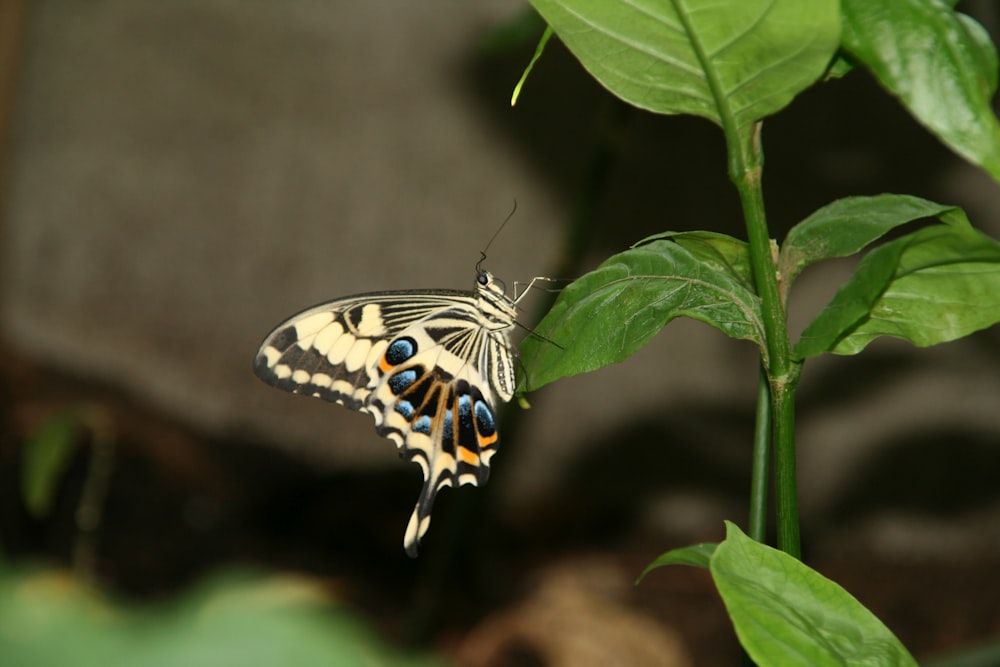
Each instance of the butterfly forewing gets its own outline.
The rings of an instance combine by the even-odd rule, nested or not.
[[[453,305],[455,299],[465,299],[474,304],[468,293],[442,290],[436,291],[377,293],[348,297],[313,307],[294,316],[274,329],[262,343],[255,361],[255,372],[264,381],[283,390],[317,397],[344,405],[352,409],[365,410],[366,400],[377,379],[376,368],[378,360],[391,339],[402,330]]]
[[[513,360],[507,332],[514,322],[514,306],[489,273],[479,273],[476,292],[437,290],[372,293],[341,299],[308,309],[279,325],[262,343],[255,361],[255,373],[267,383],[287,391],[314,396],[372,414],[378,433],[396,443],[402,457],[416,461],[423,471],[424,485],[404,536],[404,547],[412,557],[428,527],[436,493],[445,486],[486,483],[489,473],[489,462],[498,442],[495,396],[506,402],[513,394]]]

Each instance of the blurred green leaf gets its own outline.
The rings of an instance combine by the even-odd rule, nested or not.
[[[724,3],[717,0],[637,0],[626,3],[603,0],[532,0],[533,5],[589,73],[610,91],[632,105],[658,113],[699,115],[721,125],[728,115],[739,129],[779,110],[823,74],[838,47],[839,31],[838,0],[742,0]]]
[[[839,354],[856,354],[877,336],[886,335],[902,338],[922,347],[956,339],[1000,322],[1000,243],[971,228],[939,224],[922,229],[872,250],[860,263],[850,279],[806,329],[794,349],[795,358],[802,359],[829,351]]]
[[[918,219],[936,217],[955,225],[969,227],[968,219],[961,209],[932,202],[912,196],[884,194],[876,196],[843,198],[820,209],[793,227],[789,232],[781,248],[779,264],[781,277],[789,284],[808,265],[821,260],[849,256],[859,251],[896,227]]]
[[[709,568],[710,560],[716,549],[718,543],[701,543],[694,545],[674,549],[660,555],[649,565],[643,571],[636,581],[637,585],[651,570],[670,565],[685,565],[703,568]]]
[[[923,661],[922,667],[994,667],[1000,664],[1000,637],[995,636],[992,640],[987,640],[986,642],[951,650],[948,653],[929,658]]]
[[[28,439],[24,447],[24,457],[21,469],[21,484],[24,502],[31,515],[40,518],[47,516],[51,509],[61,480],[70,461],[74,450],[75,440],[80,424],[79,416],[74,411],[64,413],[48,419],[35,434]]]
[[[885,625],[844,589],[789,555],[750,539],[731,522],[727,522],[727,537],[717,548],[711,560],[710,570],[742,645],[752,660],[760,667],[798,665],[815,667],[852,665],[917,666],[915,660]]]
[[[843,0],[843,49],[855,60],[864,64],[889,91],[899,98],[914,117],[956,152],[1000,179],[1000,126],[990,102],[997,88],[997,51],[983,27],[967,16],[957,13],[941,0]]]
[[[520,352],[524,391],[534,390],[560,378],[591,371],[625,359],[643,346],[673,318],[685,316],[710,324],[732,337],[761,343],[764,339],[759,300],[753,292],[729,270],[720,268],[715,261],[707,262],[680,244],[670,241],[658,240],[612,256],[595,270],[579,278],[562,291],[551,309],[533,330],[542,337],[529,337],[522,344]]]
[[[69,665],[76,667],[136,666],[149,667],[216,667],[223,664],[253,667],[292,665],[299,667],[442,667],[444,661],[425,655],[404,653],[388,646],[354,613],[331,605],[324,590],[311,580],[288,577],[264,578],[230,574],[207,581],[176,601],[143,608],[116,605],[64,573],[48,571],[34,574],[0,577],[0,653],[4,665],[32,666]]]

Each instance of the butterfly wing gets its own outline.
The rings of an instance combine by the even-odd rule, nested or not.
[[[506,401],[511,397],[507,378],[512,377],[513,361],[507,337],[507,326],[485,319],[474,293],[442,290],[367,294],[338,300],[306,310],[278,326],[262,343],[255,361],[255,373],[267,383],[287,391],[314,396],[372,414],[379,434],[394,441],[403,457],[417,462],[423,471],[424,485],[404,536],[406,553],[415,557],[417,545],[429,527],[432,506],[438,490],[448,485],[485,483],[497,441],[494,390]]]
[[[263,341],[255,358],[254,371],[265,382],[285,391],[317,397],[368,413],[367,400],[378,380],[377,365],[388,344],[396,335],[414,324],[450,307],[457,298],[469,298],[465,292],[441,290],[437,291],[391,292],[364,294],[324,303],[296,314],[275,328]]]
[[[494,395],[484,381],[480,362],[482,347],[496,346],[508,365],[513,364],[504,334],[475,326],[455,327],[453,310],[445,316],[404,331],[388,345],[379,363],[380,379],[369,401],[379,434],[393,440],[401,450],[401,456],[418,463],[423,471],[424,484],[403,538],[408,555],[415,556],[418,543],[428,530],[434,499],[442,487],[466,484],[483,485],[489,477],[489,463],[498,443]],[[464,356],[455,355],[455,348],[437,338],[445,330],[464,339],[461,350],[468,346],[478,353]]]

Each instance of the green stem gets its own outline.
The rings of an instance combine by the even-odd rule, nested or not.
[[[763,152],[760,143],[761,122],[740,129],[730,116],[723,119],[729,156],[729,177],[739,192],[748,236],[751,266],[758,294],[761,300],[766,343],[763,362],[767,373],[773,431],[778,542],[778,548],[795,557],[800,557],[800,548],[794,439],[794,391],[797,369],[791,358],[785,309],[780,296],[776,263],[767,226],[762,189]]]
[[[773,439],[774,443],[775,481],[778,539],[779,548],[795,558],[801,558],[801,553],[797,496],[796,457],[794,435],[794,378],[790,376],[777,381],[771,377],[774,432]],[[780,388],[776,393],[773,387],[780,384]]]
[[[756,541],[763,543],[766,537],[767,488],[770,463],[771,424],[770,393],[766,372],[762,365],[759,372],[758,395],[755,424],[750,496],[750,508],[747,534]]]

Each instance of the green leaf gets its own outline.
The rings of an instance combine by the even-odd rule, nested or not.
[[[790,230],[782,247],[779,261],[780,273],[787,286],[808,265],[821,260],[849,256],[859,251],[894,228],[912,221],[924,218],[938,217],[952,224],[969,227],[968,219],[961,209],[910,196],[885,194],[874,196],[845,198],[834,202],[818,210]]]
[[[541,337],[528,337],[519,350],[525,380],[521,383],[523,391],[534,390],[560,378],[590,371],[624,360],[643,346],[668,322],[679,316],[687,316],[718,328],[730,337],[754,341],[763,348],[764,334],[758,297],[728,270],[722,270],[713,262],[707,262],[678,243],[659,240],[612,256],[595,270],[579,278],[562,291],[551,309],[534,330]]]
[[[72,665],[76,667],[104,667],[108,665],[142,665],[146,667],[214,667],[218,665],[239,665],[243,667],[271,667],[275,665],[295,665],[299,667],[445,667],[443,660],[417,652],[403,653],[389,646],[357,613],[330,603],[324,585],[301,577],[278,576],[266,578],[231,572],[204,582],[167,604],[148,604],[142,608],[115,603],[62,572],[46,571],[32,574],[0,576],[0,652],[4,665]]]
[[[828,351],[840,354],[856,354],[877,336],[886,335],[902,338],[922,347],[956,339],[1000,322],[1000,244],[975,230],[961,225],[935,225],[917,231],[873,250],[861,261],[850,279],[837,293],[828,305],[804,331],[794,350],[795,358],[802,359]]]
[[[69,463],[74,450],[75,438],[81,422],[75,412],[67,412],[47,420],[41,427],[25,444],[23,463],[21,469],[21,485],[24,502],[31,515],[37,518],[42,518],[48,515],[54,501],[58,486]]]
[[[997,86],[997,53],[986,31],[971,18],[957,13],[941,0],[843,0],[843,47],[852,58],[868,67],[884,87],[900,99],[914,117],[956,152],[1000,179],[1000,125],[990,103]]]
[[[727,538],[717,548],[710,564],[711,573],[742,645],[752,660],[760,667],[798,665],[815,667],[852,665],[917,666],[915,660],[885,625],[844,589],[789,555],[750,539],[731,522],[727,522]]]
[[[748,246],[746,242],[724,234],[708,231],[691,231],[687,232],[664,232],[650,236],[632,246],[638,247],[656,240],[671,240],[680,245],[707,264],[722,272],[726,272],[744,283],[749,289],[753,284],[752,271],[750,265]]]
[[[546,26],[538,42],[534,53],[532,57],[514,88],[512,94],[510,103],[512,107],[515,106],[521,91],[532,69],[543,53],[544,49],[552,35],[552,31],[550,27]]]
[[[649,565],[645,568],[636,581],[637,585],[649,573],[653,570],[668,565],[685,565],[704,568],[708,568],[710,560],[716,549],[718,543],[701,543],[695,545],[674,549],[660,555]]]
[[[841,52],[834,61],[826,75],[825,79],[833,79],[840,78],[844,76],[854,69],[854,64]],[[958,0],[942,0],[949,7],[953,7],[957,4]]]
[[[664,114],[694,114],[721,124],[728,115],[739,129],[779,110],[822,75],[838,47],[839,31],[838,0],[671,0],[635,0],[626,3],[603,0],[532,0],[533,5],[592,76],[617,96],[635,106]]]

